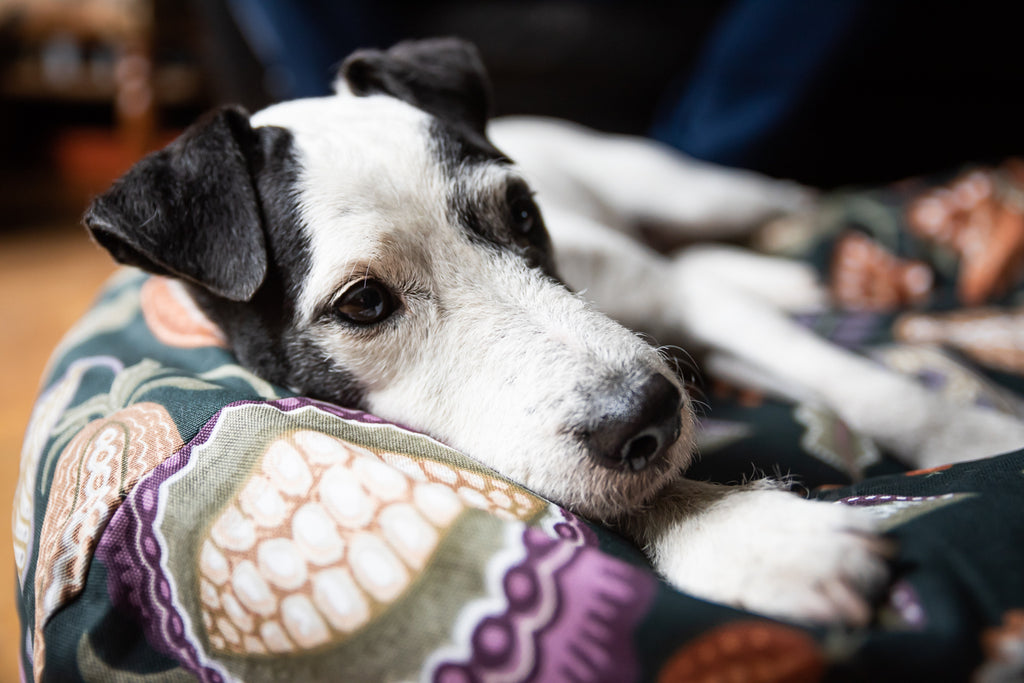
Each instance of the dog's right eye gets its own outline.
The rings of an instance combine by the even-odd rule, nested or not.
[[[397,308],[397,300],[393,293],[384,285],[375,279],[366,279],[354,283],[344,291],[334,304],[334,313],[343,321],[359,325],[370,325],[378,323],[389,317]]]
[[[509,188],[507,200],[509,206],[512,225],[519,234],[528,238],[534,237],[537,228],[542,226],[542,222],[538,208],[533,199],[532,194],[525,185],[516,184]]]

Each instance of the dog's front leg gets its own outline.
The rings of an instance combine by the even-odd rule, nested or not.
[[[680,479],[672,484],[650,507],[624,520],[620,528],[644,548],[660,574],[672,585],[692,595],[775,617],[811,622],[865,624],[871,618],[871,601],[885,585],[888,573],[886,560],[891,544],[875,534],[875,519],[867,509],[803,499],[767,481],[740,486],[725,486]]]

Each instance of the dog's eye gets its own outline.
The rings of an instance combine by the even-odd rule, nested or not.
[[[389,289],[377,280],[365,279],[350,286],[338,299],[334,305],[334,313],[344,321],[360,325],[369,325],[381,322],[390,316],[397,307],[397,302],[395,297]]]
[[[514,192],[509,202],[513,226],[520,234],[529,235],[541,222],[539,211],[530,194],[526,191]]]

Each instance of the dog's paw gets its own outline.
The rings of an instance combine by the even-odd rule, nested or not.
[[[670,583],[694,595],[774,617],[804,622],[864,625],[872,619],[871,602],[888,581],[887,555],[891,552],[891,544],[876,534],[875,518],[866,509],[808,500],[778,489],[742,488],[728,495],[697,516],[681,522],[673,533],[663,535],[666,544],[658,543],[656,565]]]

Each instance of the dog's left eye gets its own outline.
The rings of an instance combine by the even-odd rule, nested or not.
[[[513,193],[509,200],[512,222],[515,228],[520,234],[529,235],[541,222],[539,211],[529,192],[524,190]]]
[[[337,300],[334,305],[334,313],[344,321],[360,325],[369,325],[381,322],[390,316],[397,309],[397,299],[385,285],[374,279],[365,279],[350,286]]]

